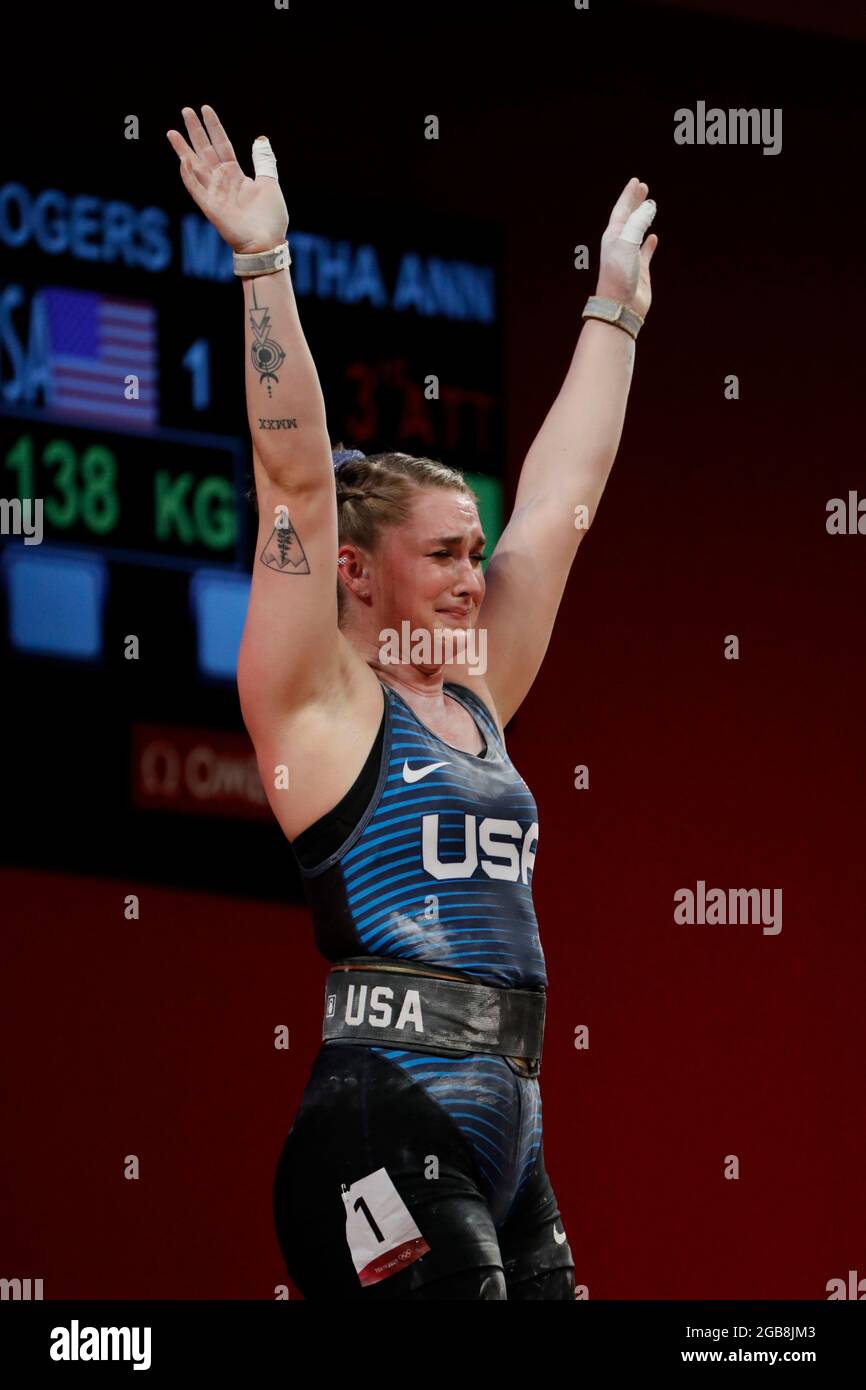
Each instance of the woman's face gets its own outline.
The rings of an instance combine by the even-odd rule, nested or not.
[[[417,492],[408,521],[384,531],[370,569],[373,606],[379,626],[399,630],[402,622],[408,620],[412,629],[469,628],[475,626],[485,591],[485,580],[481,565],[485,540],[474,499],[456,490],[428,487]]]

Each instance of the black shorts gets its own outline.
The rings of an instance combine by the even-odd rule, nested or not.
[[[278,1163],[273,1196],[276,1232],[287,1270],[306,1299],[400,1298],[462,1271],[491,1270],[506,1288],[545,1278],[552,1271],[574,1271],[573,1259],[544,1162],[540,1133],[523,1172],[506,1173],[507,1164],[492,1160],[487,1172],[468,1136],[472,1106],[469,1086],[472,1058],[461,1057],[455,1068],[458,1090],[449,1094],[449,1109],[382,1048],[331,1041],[322,1045]],[[502,1058],[478,1057],[473,1060],[500,1079],[516,1072]],[[526,1087],[538,1088],[538,1081],[514,1077],[514,1103],[522,1112]],[[508,1092],[504,1103],[494,1115],[499,1133],[509,1134]],[[422,1068],[437,1058],[413,1051],[414,1063]],[[510,1183],[505,1193],[491,1186],[494,1168],[500,1185]],[[535,1106],[540,1131],[540,1101]],[[528,1297],[563,1296],[534,1293]]]

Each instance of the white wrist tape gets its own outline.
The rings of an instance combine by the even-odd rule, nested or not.
[[[260,136],[253,143],[252,154],[255,177],[265,177],[278,178],[276,160],[267,136]]]
[[[620,235],[620,239],[636,245],[641,245],[645,234],[656,214],[657,206],[654,200],[646,199],[630,216],[627,220]]]

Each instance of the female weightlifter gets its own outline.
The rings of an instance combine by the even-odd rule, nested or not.
[[[508,757],[503,733],[538,673],[577,546],[595,514],[619,445],[639,330],[651,303],[649,265],[658,237],[643,237],[656,211],[645,184],[632,177],[620,194],[602,239],[598,279],[566,378],[522,466],[513,512],[485,572],[477,500],[457,468],[398,452],[332,451],[319,381],[302,329],[291,284],[288,215],[269,141],[253,143],[254,179],[245,176],[213,108],[182,109],[189,141],[168,130],[186,189],[233,251],[233,269],[244,281],[247,401],[259,519],[258,544],[237,673],[241,707],[271,807],[299,864],[320,950],[330,963],[324,993],[322,1044],[277,1167],[273,1196],[277,1235],[288,1271],[306,1299],[574,1299],[574,1263],[544,1161],[539,1075],[548,980],[531,897],[538,824],[534,797]],[[428,640],[394,649],[395,633]]]

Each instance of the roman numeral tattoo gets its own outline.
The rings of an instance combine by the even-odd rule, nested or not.
[[[251,347],[251,358],[254,369],[259,373],[260,384],[266,384],[269,397],[272,393],[272,382],[279,382],[276,373],[285,359],[286,354],[280,345],[270,336],[271,322],[268,308],[257,304],[255,287],[254,283],[252,287],[253,305],[250,310],[250,319],[253,335],[253,341]]]
[[[303,546],[287,515],[283,511],[260,557],[261,562],[270,568],[280,573],[295,574],[307,574],[311,572]]]
[[[297,423],[296,418],[271,418],[259,417],[259,429],[266,429],[297,428]]]

